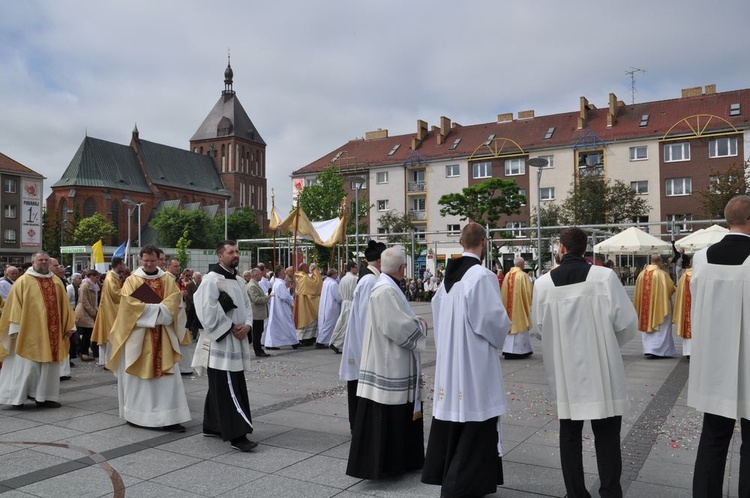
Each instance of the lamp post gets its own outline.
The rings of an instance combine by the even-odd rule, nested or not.
[[[365,178],[361,177],[351,177],[350,180],[355,189],[355,259],[359,265],[359,207],[358,200],[359,192],[362,186],[366,182]]]
[[[543,170],[548,164],[548,160],[544,158],[539,157],[533,158],[526,160],[529,166],[537,168],[537,262],[538,260],[537,269],[537,277],[541,276],[541,266],[542,268],[541,251],[542,242],[541,235],[541,179]]]
[[[224,201],[224,239],[227,240],[228,238],[228,202],[232,199],[233,193],[226,189],[219,189],[218,192],[220,195],[225,196]]]
[[[132,240],[131,235],[131,222],[132,214],[133,210],[137,208],[138,239],[138,247],[140,250],[141,242],[141,206],[145,203],[143,202],[136,203],[130,199],[123,199],[122,203],[128,206],[128,244],[125,245],[128,249],[128,254],[126,254],[126,262],[130,254],[130,241]]]

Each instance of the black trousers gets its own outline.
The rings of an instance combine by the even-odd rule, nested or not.
[[[722,490],[727,456],[735,425],[735,420],[714,414],[704,413],[703,425],[696,458],[693,482],[693,498],[703,498],[723,496]],[[743,498],[750,497],[750,421],[743,418],[740,423],[742,442],[740,450],[739,488],[738,497]]]
[[[358,401],[359,399],[356,394],[358,385],[358,380],[351,381],[347,381],[347,391],[348,409],[348,413],[350,426],[350,430],[353,434],[357,410]]]
[[[208,433],[221,434],[223,441],[231,441],[242,437],[253,432],[249,401],[244,372],[230,372],[209,368],[207,369],[208,379],[208,390],[204,406],[203,430]]]
[[[90,355],[91,338],[93,330],[93,327],[83,327],[76,327],[80,334],[80,339],[78,345],[78,355]],[[98,350],[95,355],[91,356],[98,356]]]
[[[253,320],[252,326],[251,341],[254,351],[256,355],[261,354],[265,351],[262,349],[261,338],[263,332],[264,324],[264,320]]]
[[[592,429],[594,433],[597,464],[600,480],[600,497],[605,498],[613,497],[619,498],[623,496],[620,480],[622,471],[620,436],[622,417],[616,416],[603,419],[591,420]],[[563,475],[568,498],[591,498],[585,484],[582,453],[582,430],[584,421],[580,420],[560,419],[560,455]]]

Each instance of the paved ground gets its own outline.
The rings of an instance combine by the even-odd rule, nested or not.
[[[350,440],[345,388],[337,377],[340,356],[326,350],[303,349],[274,351],[274,357],[256,361],[247,378],[255,428],[252,438],[261,444],[252,454],[232,451],[227,443],[200,435],[202,411],[207,385],[206,378],[185,377],[185,386],[193,416],[185,434],[168,434],[130,427],[118,418],[116,382],[112,375],[89,363],[76,362],[72,380],[61,384],[61,409],[36,410],[30,402],[23,412],[0,406],[0,494],[2,498],[31,497],[214,497],[366,497],[439,496],[439,487],[420,484],[418,473],[383,481],[364,481],[344,475]],[[627,497],[689,497],[701,416],[685,405],[688,365],[685,359],[647,360],[642,357],[639,337],[623,348],[632,406],[623,426],[623,483]],[[505,483],[495,495],[503,497],[565,496],[558,451],[558,427],[553,406],[548,401],[540,343],[534,339],[535,355],[527,360],[503,361],[502,368],[511,408],[503,418]],[[584,429],[585,465],[592,495],[597,496],[598,482],[592,436],[588,423]],[[737,495],[739,439],[734,435],[725,487],[731,497]],[[428,354],[424,355],[426,392],[430,400],[434,369],[434,343],[430,340]],[[431,320],[427,303],[414,303],[415,311]],[[426,404],[425,442],[428,434],[431,404]]]

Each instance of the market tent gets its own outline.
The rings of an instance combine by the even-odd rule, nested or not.
[[[631,227],[594,246],[594,253],[615,254],[655,254],[672,252],[671,244],[647,233],[636,227]]]
[[[721,240],[728,233],[728,229],[716,224],[704,229],[701,229],[681,239],[674,244],[679,249],[684,249],[686,253],[691,254],[709,246]]]

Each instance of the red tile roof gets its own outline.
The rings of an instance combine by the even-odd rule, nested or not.
[[[617,106],[614,126],[607,127],[608,107],[588,110],[586,121],[582,129],[578,129],[579,111],[514,120],[500,123],[495,122],[465,126],[454,125],[441,145],[437,143],[438,128],[430,130],[416,150],[428,161],[467,157],[493,154],[488,148],[480,148],[492,133],[496,139],[508,139],[514,141],[527,152],[540,152],[548,148],[573,147],[590,130],[606,142],[645,139],[660,139],[669,131],[671,136],[686,134],[718,132],[732,130],[728,123],[740,131],[750,127],[750,89],[739,90],[666,100]],[[329,165],[337,154],[341,153],[337,161],[342,171],[367,169],[372,166],[402,165],[411,152],[411,143],[416,134],[405,134],[386,138],[352,140],[309,164],[293,172],[293,177],[319,172]],[[511,141],[502,141],[502,154],[519,151]],[[738,116],[729,116],[730,104],[740,104],[741,112]],[[550,140],[543,139],[550,127],[556,128]],[[712,115],[723,119],[694,118],[686,119],[698,115]],[[648,113],[648,126],[640,127],[641,118]],[[397,143],[401,145],[393,155],[387,156]],[[449,149],[457,138],[462,139],[455,149]]]
[[[44,178],[42,175],[25,166],[11,158],[1,153],[0,154],[0,172],[18,174],[24,176],[30,176],[40,178]]]

